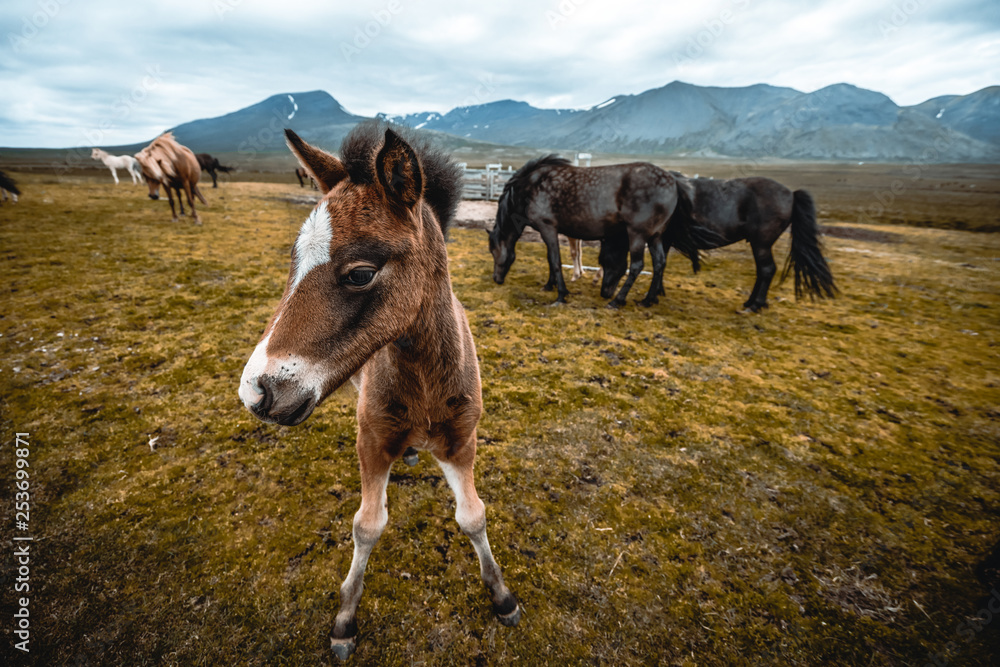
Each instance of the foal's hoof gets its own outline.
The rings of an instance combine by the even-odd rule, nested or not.
[[[609,309],[617,310],[623,307],[625,304],[616,300],[609,302],[606,307]]]
[[[415,466],[419,462],[419,458],[418,453],[414,448],[408,448],[403,455],[403,460],[406,465],[411,466]]]
[[[639,305],[643,307],[648,308],[656,304],[660,301],[655,297],[651,299],[649,298],[645,298],[640,301]]]
[[[348,659],[354,652],[356,648],[355,638],[353,637],[339,639],[331,637],[331,650],[339,660],[344,661]]]
[[[507,627],[513,627],[518,625],[521,615],[521,609],[515,597],[512,594],[503,607],[508,607],[509,602],[513,602],[514,607],[512,611],[504,613],[501,607],[494,606],[494,611],[500,623]]]

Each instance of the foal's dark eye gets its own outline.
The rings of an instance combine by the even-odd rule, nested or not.
[[[345,276],[342,279],[342,283],[351,286],[363,286],[368,284],[374,277],[376,270],[372,268],[363,267],[353,269]]]

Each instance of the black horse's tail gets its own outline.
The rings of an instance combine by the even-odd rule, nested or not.
[[[700,256],[696,236],[695,223],[692,215],[693,205],[685,189],[679,186],[676,188],[677,194],[677,204],[668,224],[666,239],[671,246],[687,257],[691,261],[693,272],[697,274],[700,270]]]
[[[0,170],[0,188],[20,197],[21,193],[14,180],[5,173]]]
[[[831,271],[821,252],[821,246],[813,199],[806,190],[796,190],[793,194],[793,205],[791,219],[791,250],[781,277],[782,282],[793,269],[796,299],[807,293],[812,297],[834,297],[837,290]]]
[[[691,198],[693,192],[689,182],[678,182],[677,189],[678,201],[674,212],[668,224],[667,239],[671,246],[675,248],[691,261],[693,272],[697,274],[700,270],[700,250],[709,250],[720,247],[726,244],[725,238],[715,231],[696,221],[693,214],[694,204]],[[685,178],[677,172],[669,172],[677,178]]]
[[[234,167],[224,166],[216,159],[215,164],[215,168],[219,171],[225,173],[230,173],[236,169]]]

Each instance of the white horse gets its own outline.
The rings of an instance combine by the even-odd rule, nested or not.
[[[142,183],[142,173],[141,168],[138,162],[134,157],[126,155],[122,156],[113,156],[98,148],[93,148],[91,157],[102,162],[106,166],[110,169],[116,185],[120,182],[117,176],[116,169],[126,169],[131,176],[133,184]]]

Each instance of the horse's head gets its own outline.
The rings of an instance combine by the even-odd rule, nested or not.
[[[262,420],[291,426],[305,420],[319,403],[354,375],[375,352],[404,335],[421,312],[421,305],[432,284],[430,277],[446,268],[431,251],[429,235],[437,229],[437,223],[425,227],[422,216],[430,214],[422,203],[423,179],[420,161],[413,149],[392,130],[386,130],[375,159],[368,155],[363,169],[309,145],[286,129],[289,147],[325,194],[303,224],[292,249],[291,266],[283,296],[243,372],[238,394],[246,407]]]
[[[101,159],[102,155],[101,156],[102,151],[101,150],[97,148],[93,148],[92,151],[91,155],[92,159],[99,160]]]
[[[159,163],[155,158],[151,151],[150,147],[146,147],[133,156],[139,164],[149,190],[148,197],[153,200],[158,200],[160,185],[165,178]]]
[[[510,213],[508,192],[505,192],[498,204],[496,220],[493,229],[489,231],[489,247],[494,260],[493,280],[498,284],[502,285],[508,272],[516,257],[515,246],[519,234],[513,233],[510,217],[517,214]]]

